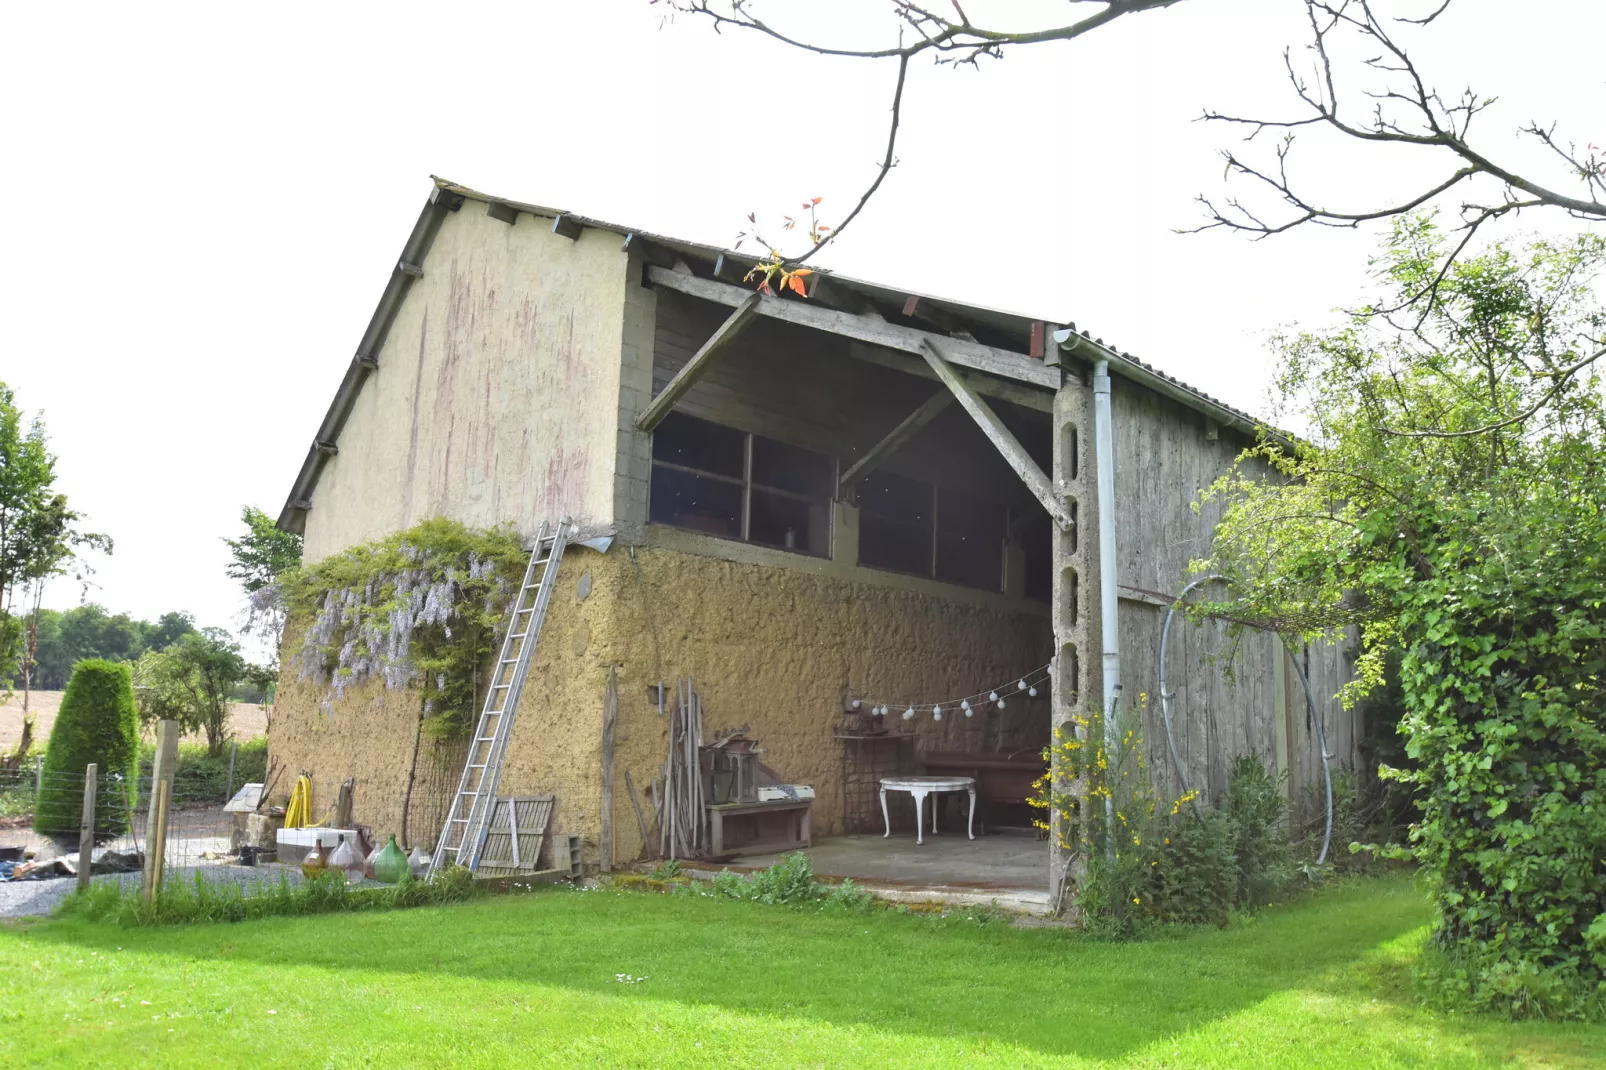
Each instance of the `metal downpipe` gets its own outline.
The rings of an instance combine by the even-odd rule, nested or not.
[[[1115,720],[1121,689],[1115,500],[1115,469],[1113,453],[1113,421],[1111,403],[1111,384],[1108,359],[1095,360],[1093,382],[1098,521],[1104,741],[1106,756],[1113,756],[1120,743],[1120,729]],[[1115,805],[1112,794],[1107,794],[1105,801],[1108,853],[1114,854]]]

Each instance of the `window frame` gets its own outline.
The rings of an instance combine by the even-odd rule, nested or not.
[[[649,478],[648,522],[713,538],[739,542],[807,557],[830,560],[834,551],[835,495],[828,494],[822,499],[813,498],[806,494],[755,482],[753,478],[754,439],[761,438],[792,449],[801,450],[828,462],[830,485],[835,487],[840,471],[840,462],[835,456],[769,435],[761,435],[687,413],[674,412],[674,415],[743,435],[742,474],[740,478],[660,459],[655,454],[657,429],[649,446],[652,469],[661,467],[699,478],[711,480],[742,488],[740,530],[738,535],[719,534],[652,518],[651,500],[652,482]],[[821,507],[825,509],[824,546],[821,551],[757,541],[751,537],[753,492],[755,488],[763,492],[801,503],[810,508]]]
[[[878,472],[869,474],[853,489],[859,503],[859,558],[854,563],[857,567],[929,580],[951,586],[1005,595],[1008,586],[1007,565],[1011,512],[1009,503],[996,501],[973,491],[942,487],[937,484],[907,476]],[[926,549],[926,571],[913,571],[882,564],[867,563],[863,560],[864,530],[867,517],[893,524],[901,523],[899,518],[864,507],[861,491],[864,483],[879,476],[887,475],[920,487],[927,494],[930,519],[929,544]],[[998,542],[997,578],[993,586],[982,586],[940,576],[942,535],[942,497],[945,489],[952,494],[962,494],[986,502],[1001,512],[1002,534]]]

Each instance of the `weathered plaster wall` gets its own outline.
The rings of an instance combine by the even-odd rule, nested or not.
[[[486,216],[484,205],[472,200],[446,218],[378,356],[380,370],[366,383],[316,490],[306,526],[306,556],[311,560],[440,514],[480,527],[512,521],[529,535],[541,519],[568,514],[583,523],[605,523],[613,519],[616,430],[627,261],[615,234],[589,229],[576,241],[552,233],[544,220],[522,214],[513,226]]]
[[[1191,577],[1189,561],[1209,557],[1211,532],[1221,516],[1219,504],[1193,510],[1200,491],[1226,472],[1248,441],[1223,428],[1210,440],[1203,416],[1153,392],[1118,379],[1111,393],[1115,436],[1117,534],[1124,700],[1130,703],[1149,698],[1145,732],[1151,769],[1169,774],[1159,697],[1159,645],[1165,610],[1149,592],[1174,597]],[[1304,804],[1309,787],[1321,784],[1319,759],[1304,697],[1274,635],[1250,629],[1234,639],[1224,623],[1194,625],[1180,618],[1173,623],[1167,669],[1179,753],[1190,782],[1213,798],[1225,789],[1231,758],[1251,751],[1288,776],[1290,793],[1296,804]],[[1344,647],[1323,645],[1299,654],[1308,661],[1313,689],[1326,719],[1330,750],[1339,765],[1357,764],[1358,713],[1343,710],[1333,696],[1351,676]],[[1221,597],[1225,592],[1217,586],[1193,597]]]
[[[705,729],[748,724],[767,752],[763,761],[789,780],[816,786],[816,834],[830,834],[840,829],[842,750],[832,735],[847,693],[913,701],[938,700],[1001,681],[1045,662],[1050,643],[1046,614],[975,606],[904,589],[657,548],[617,546],[606,556],[580,550],[565,561],[502,780],[508,793],[556,790],[565,827],[585,835],[587,861],[595,859],[599,816],[601,707],[608,665],[619,665],[621,702],[616,734],[613,821],[616,859],[633,859],[641,844],[625,783],[626,769],[643,793],[665,757],[666,723],[646,694],[648,686],[690,675],[704,701]],[[917,722],[919,750],[980,748],[998,734],[998,726],[980,717]],[[1016,711],[1005,729],[1018,733],[1023,722],[1039,722],[1046,736],[1046,701]],[[592,593],[582,602],[575,591],[581,575],[591,575]],[[642,799],[643,810],[651,822],[651,800]]]
[[[613,815],[616,860],[633,860],[642,845],[624,779],[627,769],[643,794],[664,759],[667,723],[647,696],[647,686],[690,674],[704,700],[706,729],[748,724],[765,749],[764,761],[787,779],[816,786],[815,833],[830,834],[840,827],[842,752],[832,733],[848,693],[895,700],[940,700],[1002,682],[1046,662],[1050,644],[1046,613],[948,600],[903,587],[775,568],[665,549],[618,544],[606,556],[578,547],[565,556],[525,689],[502,777],[501,794],[557,794],[556,830],[581,833],[588,866],[598,860],[602,702],[609,665],[619,665],[621,703],[616,732]],[[397,831],[417,708],[413,694],[355,691],[326,714],[317,709],[323,691],[286,680],[270,736],[270,752],[293,772],[312,771],[316,807],[327,806],[344,776],[358,777],[356,817],[381,833]],[[919,750],[978,749],[1047,732],[1046,698],[1012,703],[1006,716],[915,721]],[[440,822],[429,828],[416,823],[414,839],[432,843]],[[578,597],[581,577],[590,576],[590,594]],[[651,801],[640,800],[650,824]]]
[[[420,696],[414,691],[386,691],[374,681],[353,690],[327,710],[322,705],[328,689],[297,680],[295,671],[288,666],[283,670],[268,733],[270,766],[278,772],[269,794],[279,803],[288,796],[296,776],[305,773],[311,778],[314,818],[321,819],[334,803],[341,781],[355,777],[354,820],[384,834],[403,834],[402,811],[420,709]],[[425,738],[420,744],[405,840],[432,846],[461,771],[464,750],[461,745],[438,745]],[[285,649],[293,650],[299,638],[293,633]]]

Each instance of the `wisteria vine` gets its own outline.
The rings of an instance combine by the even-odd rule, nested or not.
[[[321,705],[329,715],[352,688],[377,680],[387,691],[412,690],[420,693],[425,730],[434,738],[455,739],[472,726],[477,707],[479,672],[494,648],[496,634],[527,557],[518,533],[507,527],[480,531],[439,517],[385,538],[357,546],[284,576],[274,596],[284,599],[294,623],[301,625],[299,645],[289,661],[300,681],[326,688]]]

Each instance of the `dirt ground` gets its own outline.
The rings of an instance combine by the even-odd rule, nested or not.
[[[35,717],[35,739],[41,744],[48,740],[63,693],[59,691],[34,691],[29,694],[29,712]],[[231,726],[238,739],[242,741],[253,739],[266,734],[267,712],[265,707],[255,704],[235,703],[231,712]],[[23,721],[22,693],[16,690],[6,702],[0,705],[0,750],[7,751],[14,749],[20,739]],[[205,742],[202,735],[185,736],[185,742]]]

